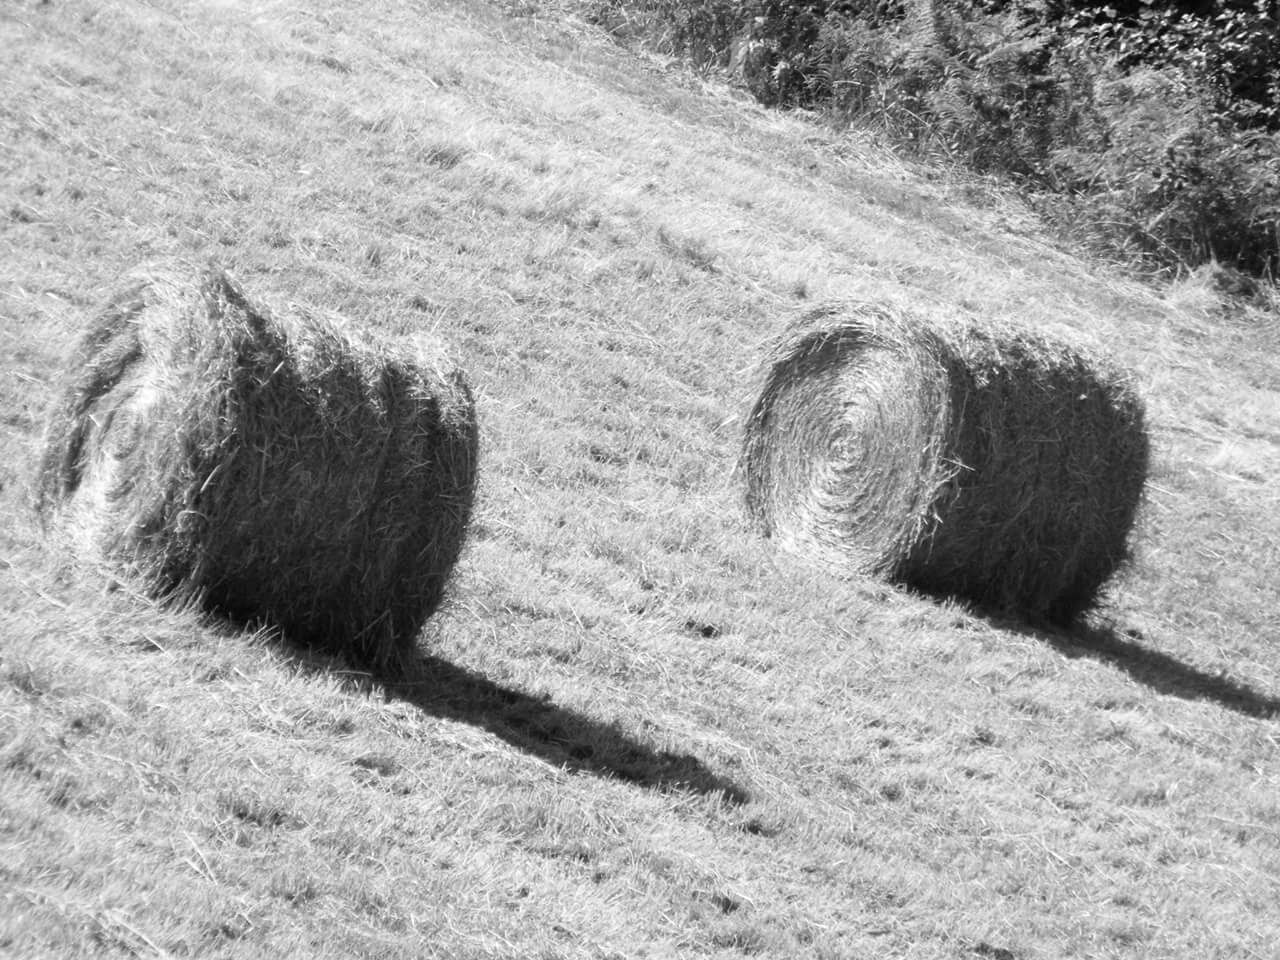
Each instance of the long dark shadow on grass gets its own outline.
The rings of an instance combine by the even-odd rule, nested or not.
[[[435,657],[427,657],[404,679],[378,679],[374,684],[389,697],[411,705],[428,714],[481,727],[509,743],[552,764],[571,770],[611,777],[657,789],[683,789],[705,794],[722,794],[726,801],[737,806],[751,800],[745,788],[715,773],[696,757],[657,749],[624,733],[617,724],[599,721],[556,704],[552,700],[505,687],[476,672]]]
[[[303,671],[319,674],[341,673],[362,691],[407,703],[427,714],[481,727],[516,747],[564,769],[618,779],[651,788],[689,790],[707,795],[720,794],[728,804],[741,805],[752,800],[748,790],[711,770],[695,756],[657,749],[627,734],[618,724],[600,721],[554,703],[549,697],[539,697],[501,685],[479,673],[432,655],[379,671],[347,663],[269,628],[264,636]],[[264,625],[214,614],[210,620],[241,630],[256,630]]]
[[[1209,673],[1174,657],[1143,645],[1130,636],[1121,635],[1112,627],[1081,625],[1069,630],[1023,627],[1023,631],[1048,643],[1068,657],[1088,657],[1119,668],[1141,683],[1159,692],[1191,700],[1207,700],[1244,715],[1264,719],[1280,717],[1280,699],[1220,674]]]

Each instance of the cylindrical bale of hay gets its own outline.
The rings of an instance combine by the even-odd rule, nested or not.
[[[300,309],[278,314],[254,303],[221,270],[182,264],[142,270],[98,314],[71,357],[60,394],[50,412],[35,498],[44,523],[89,556],[137,578],[152,595],[182,602],[194,600],[239,620],[271,622],[295,639],[377,666],[393,665],[412,649],[416,634],[438,605],[463,542],[476,488],[478,433],[474,403],[463,375],[430,337],[386,339],[356,332],[339,318]]]
[[[1150,452],[1143,405],[1126,376],[1066,345],[1023,332],[942,327],[868,303],[827,306],[801,318],[783,334],[762,367],[762,386],[746,425],[741,461],[748,511],[761,530],[781,547],[839,574],[872,574],[937,595],[963,597],[986,609],[1010,612],[1034,621],[1068,624],[1097,603],[1102,586],[1129,557],[1128,540],[1142,496]]]

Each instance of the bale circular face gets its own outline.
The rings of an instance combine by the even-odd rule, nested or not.
[[[857,303],[826,307],[805,316],[780,338],[762,368],[762,385],[744,434],[742,460],[748,510],[763,533],[785,550],[840,574],[875,574],[934,593],[958,596],[1034,618],[1068,622],[1095,603],[1100,588],[1128,556],[1127,538],[1136,514],[1147,467],[1148,445],[1142,407],[1122,375],[1106,370],[1067,346],[1013,331],[994,335],[974,329],[950,332],[874,305]]]
[[[943,373],[926,346],[888,341],[873,324],[849,324],[838,330],[818,330],[789,344],[785,360],[776,366],[753,413],[747,451],[748,476],[755,478],[747,496],[753,512],[780,546],[835,568],[849,567],[881,572],[886,547],[914,538],[920,475],[936,469],[930,455],[944,441],[946,395],[936,389]]]
[[[159,413],[163,397],[156,384],[146,381],[147,370],[135,368],[123,377],[113,390],[93,404],[87,414],[90,428],[86,432],[81,453],[81,479],[74,496],[68,498],[65,507],[67,515],[62,525],[78,552],[113,551],[121,541],[131,539],[138,532],[117,522],[122,504],[126,504],[142,478],[133,466],[147,455],[146,446],[156,440],[149,426]]]

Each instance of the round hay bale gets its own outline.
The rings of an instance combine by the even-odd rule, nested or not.
[[[422,337],[393,341],[358,333],[340,319],[299,309],[277,314],[251,302],[225,273],[183,264],[142,270],[98,313],[72,356],[60,394],[50,411],[35,503],[48,530],[58,530],[80,552],[137,578],[153,596],[181,602],[195,600],[239,620],[272,622],[291,637],[380,667],[391,665],[412,649],[416,634],[439,603],[463,542],[475,492],[478,434],[474,403],[465,380],[437,343]]]
[[[871,304],[852,303],[821,308],[803,317],[783,334],[762,367],[762,387],[746,426],[741,459],[748,511],[763,533],[784,548],[839,574],[872,574],[934,594],[966,598],[985,608],[1066,624],[1096,604],[1102,586],[1129,557],[1128,538],[1140,503],[1150,454],[1144,409],[1125,376],[1060,343],[1019,332],[945,328]]]

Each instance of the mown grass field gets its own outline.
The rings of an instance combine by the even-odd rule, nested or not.
[[[121,0],[61,0],[0,6],[0,955],[19,957],[1189,957],[1274,957],[1280,935],[1280,327],[1273,316],[1230,308],[1196,282],[1153,291],[1052,245],[1012,203],[935,170],[910,170],[864,138],[756,107],[729,91],[628,52],[551,4]],[[137,263],[171,254],[216,258],[262,299],[319,303],[371,328],[439,333],[468,370],[482,420],[482,480],[475,522],[447,604],[422,637],[423,666],[400,683],[181,611],[163,611],[43,546],[26,503],[45,405],[70,342],[106,289]],[[1132,569],[1091,624],[1072,633],[1042,633],[868,582],[830,580],[775,558],[745,523],[734,462],[761,348],[798,310],[839,295],[1030,325],[1105,352],[1133,368],[1150,408],[1156,457]]]

